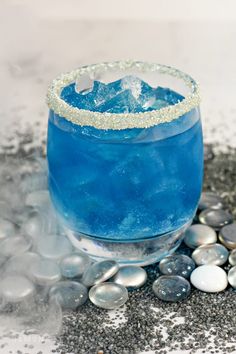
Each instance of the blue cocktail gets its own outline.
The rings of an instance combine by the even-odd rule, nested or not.
[[[55,82],[49,94],[50,113],[48,131],[49,188],[53,202],[68,235],[75,245],[97,258],[111,257],[123,262],[147,264],[155,261],[170,252],[174,251],[181,241],[183,232],[194,216],[201,192],[203,171],[203,155],[202,132],[198,104],[197,86],[191,78],[181,72],[167,67],[135,62],[119,62],[119,63],[96,65],[80,69]],[[178,82],[183,82],[185,87],[190,87],[190,93],[178,93],[173,89],[160,86],[159,81],[168,75]],[[155,72],[161,77],[154,84],[147,81],[149,76],[156,81]],[[83,80],[92,82],[84,88]]]

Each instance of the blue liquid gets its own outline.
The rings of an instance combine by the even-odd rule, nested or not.
[[[202,131],[198,108],[174,121],[146,129],[130,129],[118,131],[110,130],[105,131],[89,127],[82,127],[73,124],[51,111],[49,116],[48,137],[49,187],[53,202],[65,224],[72,230],[96,237],[108,239],[126,240],[147,238],[166,233],[178,229],[192,219],[195,213],[201,192],[203,172],[203,154]],[[173,91],[168,90],[172,97],[176,95]]]

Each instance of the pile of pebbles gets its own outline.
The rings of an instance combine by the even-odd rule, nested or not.
[[[236,192],[233,179],[236,175],[236,151],[231,149],[227,154],[220,153],[215,156],[211,147],[206,148],[205,187],[193,225],[186,232],[184,242],[174,255],[167,257],[157,264],[143,268],[136,266],[120,266],[113,260],[94,262],[86,254],[79,252],[73,247],[65,236],[52,207],[47,189],[47,180],[45,160],[41,156],[22,159],[20,163],[17,156],[8,157],[1,166],[0,205],[0,311],[5,314],[17,310],[17,314],[32,308],[38,301],[50,305],[54,302],[63,309],[63,323],[61,331],[56,340],[57,346],[56,352],[63,353],[135,354],[149,349],[161,354],[178,349],[195,351],[202,348],[209,353],[236,351],[235,340],[236,320],[232,310],[236,303],[236,225],[234,221],[236,214]]]

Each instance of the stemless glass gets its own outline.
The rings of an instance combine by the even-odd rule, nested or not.
[[[182,241],[184,231],[191,223],[196,211],[201,192],[203,175],[203,145],[199,106],[199,91],[196,82],[188,75],[176,69],[163,65],[129,61],[97,64],[83,67],[62,75],[54,81],[49,89],[47,99],[50,110],[48,128],[48,141],[47,150],[49,169],[49,187],[52,200],[66,233],[74,245],[96,259],[112,258],[119,262],[144,265],[152,263],[175,251]],[[161,86],[169,88],[184,96],[183,100],[163,108],[142,113],[103,113],[77,108],[76,103],[68,104],[65,90],[84,75],[108,83],[129,75],[133,75],[143,80],[153,87]]]

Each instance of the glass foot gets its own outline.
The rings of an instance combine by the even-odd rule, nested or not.
[[[190,221],[179,229],[165,234],[150,238],[141,240],[121,241],[117,241],[107,240],[100,238],[93,237],[88,235],[73,231],[67,228],[65,230],[68,237],[76,248],[88,254],[89,256],[97,261],[108,259],[112,259],[124,265],[129,264],[145,266],[159,261],[166,256],[174,252],[179,246],[183,239],[185,230],[192,223]]]

